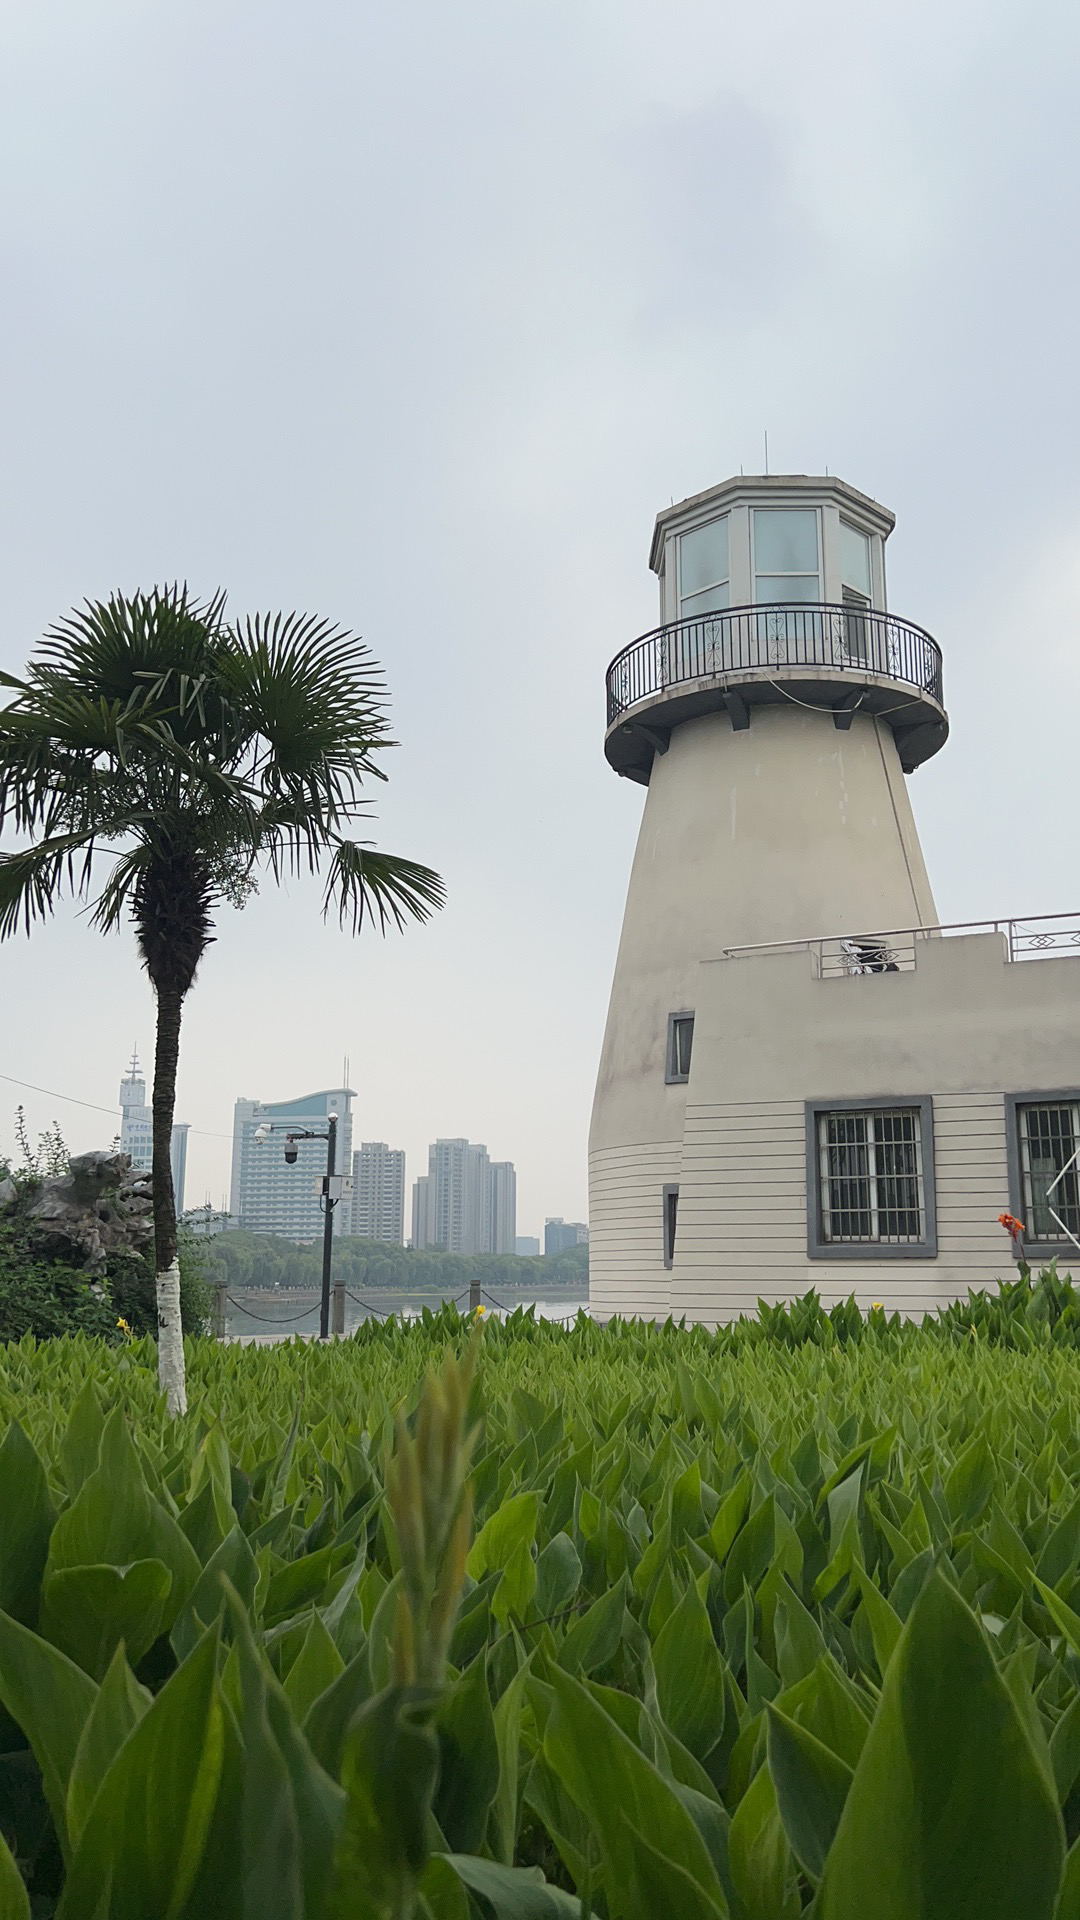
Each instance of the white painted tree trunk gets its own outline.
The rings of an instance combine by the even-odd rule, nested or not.
[[[156,1291],[158,1322],[159,1384],[166,1396],[169,1415],[174,1417],[187,1411],[185,1368],[180,1304],[179,1266],[175,1259],[170,1266],[156,1275]]]

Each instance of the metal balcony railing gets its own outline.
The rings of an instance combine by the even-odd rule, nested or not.
[[[725,676],[759,675],[764,678],[793,669],[828,669],[858,679],[884,679],[913,686],[942,704],[942,654],[937,642],[926,631],[885,611],[848,605],[802,604],[743,606],[664,626],[637,639],[619,653],[608,668],[606,679],[608,726],[634,705],[689,682]]]
[[[1006,957],[1010,962],[1080,952],[1080,912],[865,932],[856,936],[827,935],[782,942],[758,943],[724,949],[723,958],[803,951],[811,954],[817,977],[905,972],[915,969],[918,947],[922,942],[950,937],[996,933],[1004,936]]]

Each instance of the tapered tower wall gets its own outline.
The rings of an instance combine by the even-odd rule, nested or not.
[[[883,929],[936,923],[936,910],[889,722],[857,712],[848,731],[837,730],[831,714],[789,704],[756,709],[750,728],[735,732],[724,712],[707,714],[673,729],[667,752],[654,759],[630,882],[597,1083],[590,1136],[590,1274],[593,1299],[603,1311],[667,1312],[669,1297],[658,1195],[679,1179],[687,1085],[665,1083],[669,1016],[695,1008],[699,964],[743,943],[803,938],[809,934],[864,935]]]

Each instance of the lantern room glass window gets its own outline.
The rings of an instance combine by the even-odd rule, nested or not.
[[[753,527],[755,602],[759,604],[811,603],[820,601],[820,565],[819,516],[816,509],[763,508],[753,511]]]
[[[843,637],[844,655],[847,661],[858,664],[870,664],[870,627],[865,615],[871,604],[870,542],[868,536],[848,522],[840,519],[840,546],[844,633]]]
[[[693,619],[710,612],[728,609],[730,601],[729,527],[727,515],[679,536],[678,548],[679,607],[681,620]]]
[[[870,543],[868,535],[841,518],[840,523],[840,549],[843,590],[846,598],[849,592],[858,595],[869,605],[871,597]]]

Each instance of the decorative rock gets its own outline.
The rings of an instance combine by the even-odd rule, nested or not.
[[[67,1174],[47,1177],[21,1202],[31,1249],[46,1259],[59,1260],[88,1272],[103,1270],[111,1253],[143,1254],[151,1249],[153,1240],[151,1182],[143,1171],[133,1173],[129,1155],[107,1150],[98,1150],[73,1157]],[[0,1182],[0,1212],[11,1209],[19,1200],[14,1181]]]

